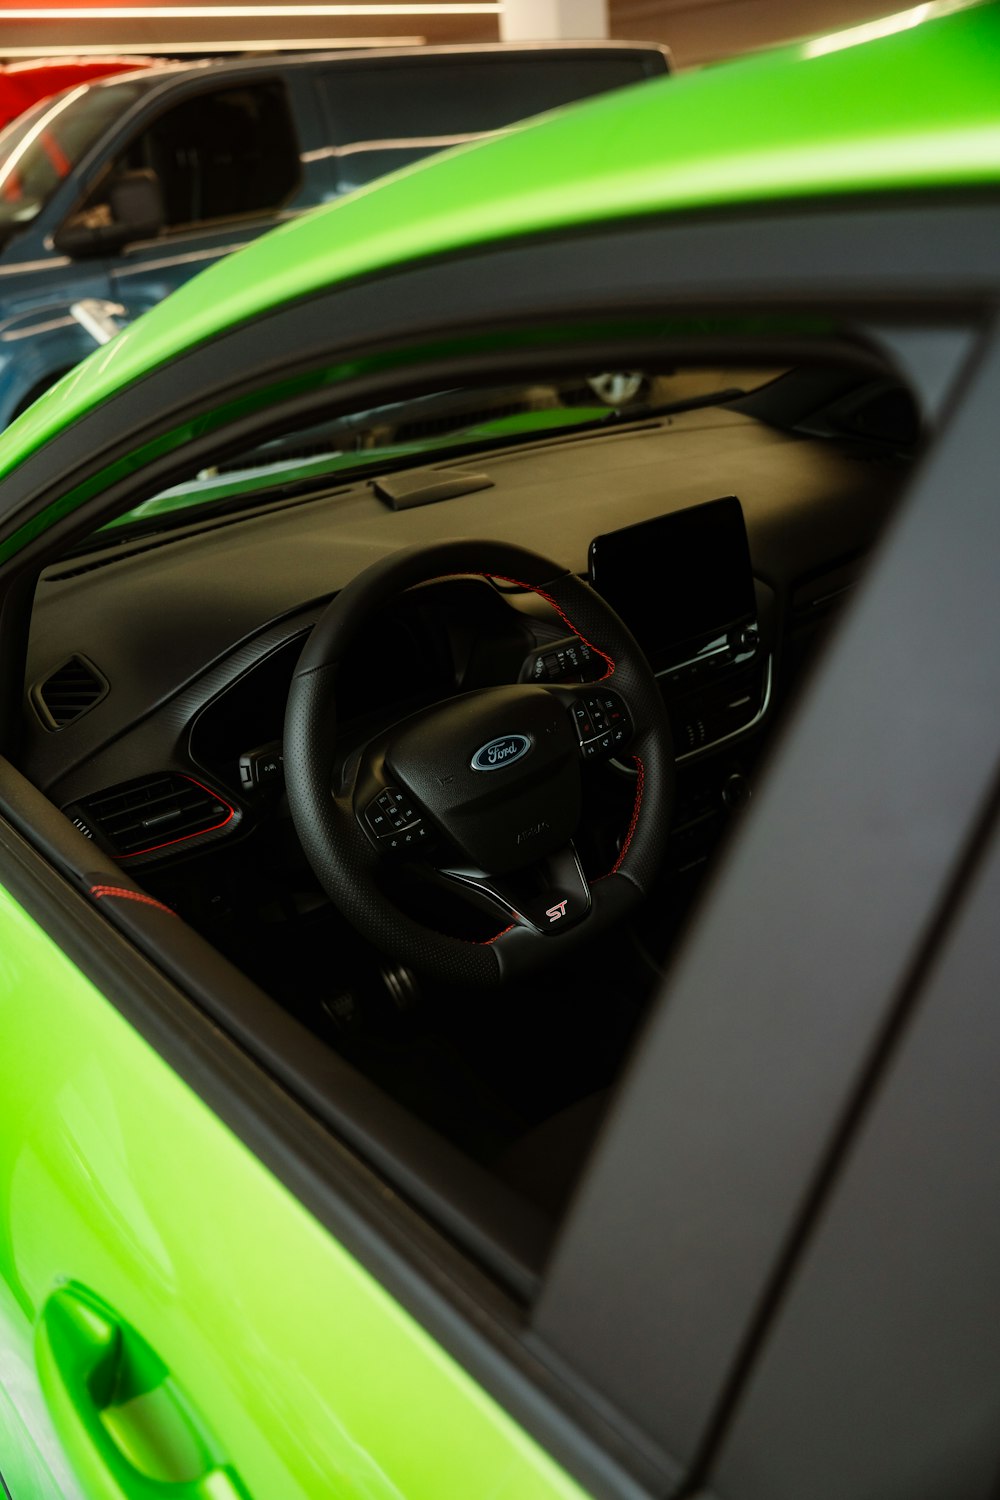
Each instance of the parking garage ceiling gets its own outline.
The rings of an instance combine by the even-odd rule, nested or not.
[[[131,0],[0,0],[0,59],[58,54],[129,53],[184,55],[292,48],[496,41],[500,37],[502,1],[439,0],[436,4],[405,4],[374,0],[366,4],[340,4],[311,0]],[[900,9],[899,0],[814,0],[804,7],[799,0],[607,0],[608,34],[615,38],[664,42],[671,47],[678,67],[697,65],[742,51],[883,16]],[[573,14],[573,6],[563,4],[563,14]],[[593,14],[587,4],[579,12]]]

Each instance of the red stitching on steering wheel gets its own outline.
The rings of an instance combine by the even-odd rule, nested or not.
[[[495,943],[508,932],[512,931],[518,924],[515,922],[510,924],[489,939],[485,940],[475,940],[478,946],[489,946]]]
[[[606,874],[596,879],[605,879],[617,873],[627,853],[630,844],[635,832],[640,812],[645,780],[645,771],[643,762],[639,756],[632,757],[637,769],[637,781],[635,797],[631,819],[623,842],[617,858],[614,864]],[[595,879],[591,884],[597,883]]]
[[[562,607],[541,587],[528,584],[520,580],[503,575],[484,573],[482,577],[496,579],[535,593],[544,599],[555,611],[579,640],[607,663],[607,669],[598,682],[606,680],[615,670],[615,662],[608,654],[589,641],[573,623]]]

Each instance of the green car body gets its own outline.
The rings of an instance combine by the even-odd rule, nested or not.
[[[3,1474],[13,1496],[51,1500],[74,1493],[74,1473],[88,1498],[160,1494],[107,1462],[108,1440],[86,1385],[104,1351],[80,1338],[55,1352],[60,1293],[70,1279],[100,1289],[140,1327],[156,1329],[157,1351],[168,1370],[184,1370],[184,1396],[226,1434],[227,1447],[213,1434],[206,1453],[177,1438],[175,1452],[140,1465],[179,1496],[226,1500],[247,1494],[373,1496],[475,1494],[485,1480],[497,1495],[572,1497],[582,1492],[326,1232],[156,1054],[8,896],[2,910],[5,1111],[19,1126],[4,1131],[2,1171],[6,1197],[2,1268],[5,1369],[30,1380],[34,1361],[67,1458],[61,1470],[36,1434],[20,1429],[9,1394],[3,1395]],[[237,1482],[234,1452],[254,1476],[248,1490]],[[120,1428],[137,1444],[142,1411]],[[100,1207],[86,1206],[96,1182],[101,1184]],[[69,1367],[74,1351],[84,1367],[78,1374]],[[177,1420],[183,1434],[197,1425]]]
[[[905,12],[874,41],[867,27],[630,91],[510,132],[486,154],[473,146],[412,170],[266,236],[243,253],[234,272],[225,263],[205,273],[83,365],[33,407],[3,446],[2,473],[59,428],[142,374],[221,329],[332,284],[463,248],[633,216],[717,209],[733,204],[941,189],[959,190],[994,184],[999,176],[995,57],[1000,38],[1000,18],[991,6],[947,14],[948,5]],[[427,209],[428,183],[433,182],[434,209]]]
[[[0,859],[0,1473],[12,1500],[237,1500],[475,1500],[567,1500],[587,1492],[512,1402],[502,1402],[404,1306],[407,1250],[379,1252],[396,1269],[383,1275],[335,1239],[291,1168],[283,1181],[266,1146],[270,1090],[281,1091],[262,1074],[261,1093],[222,1119],[200,1095],[207,1043],[192,1012],[168,1043],[156,977],[119,931],[108,928],[106,980],[85,919],[8,836]],[[190,349],[328,286],[382,277],[426,259],[473,256],[487,246],[644,218],[687,220],[726,209],[813,199],[824,206],[890,195],[978,195],[1000,182],[1000,6],[928,5],[867,36],[870,27],[605,98],[411,170],[273,233],[191,282],[63,379],[0,439],[2,481],[77,421]],[[9,567],[28,542],[132,473],[232,417],[231,403],[217,414],[138,439],[127,461],[94,451],[87,474],[65,493],[12,513],[0,482],[0,560]],[[298,1106],[292,1120],[306,1154],[319,1149],[316,1122]],[[535,1375],[539,1405],[554,1404],[542,1375]],[[361,363],[339,373],[355,381],[366,373]]]

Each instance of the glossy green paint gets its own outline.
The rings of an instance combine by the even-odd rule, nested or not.
[[[169,1371],[145,1340],[110,1307],[85,1288],[69,1283],[57,1287],[45,1301],[36,1327],[35,1352],[41,1385],[56,1428],[90,1494],[108,1500],[162,1500],[164,1485],[170,1485],[172,1500],[251,1500],[247,1491],[197,1411],[193,1409]]]
[[[1000,5],[964,6],[938,0],[871,26],[692,73],[634,86],[510,130],[503,138],[436,156],[275,231],[197,277],[78,367],[23,415],[0,441],[0,477],[54,432],[151,368],[233,324],[333,283],[463,247],[623,217],[815,196],[994,186],[1000,181]]]
[[[6,1368],[17,1360],[23,1405],[39,1414],[31,1445],[0,1428],[3,1470],[16,1500],[76,1499],[56,1468],[49,1487],[38,1455],[68,1453],[88,1500],[150,1500],[169,1473],[179,1500],[379,1500],[476,1500],[581,1500],[582,1492],[383,1290],[195,1095],[8,895],[0,891],[0,1088],[6,1124],[0,1139],[0,1283]],[[139,1400],[160,1401],[155,1430],[176,1436],[149,1449]],[[101,1442],[130,1457],[128,1468],[98,1459]],[[116,1338],[115,1325],[129,1347],[112,1358],[100,1345]],[[33,1403],[23,1388],[28,1376],[36,1382]]]

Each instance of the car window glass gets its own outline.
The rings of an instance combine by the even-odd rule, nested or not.
[[[17,119],[0,134],[0,226],[13,228],[33,220],[111,122],[127,109],[139,93],[140,85],[124,83],[111,85],[79,88],[44,101]]]
[[[633,83],[646,76],[644,60],[624,54],[587,57],[544,56],[532,59],[435,58],[433,65],[414,66],[410,59],[326,71],[319,75],[341,189],[345,191],[422,155],[481,133],[500,130],[514,122],[572,102]]]
[[[644,75],[636,58],[611,56],[590,58],[549,56],[526,64],[525,60],[437,58],[432,66],[415,66],[408,61],[329,70],[319,76],[338,143],[495,130],[532,114],[638,81]]]
[[[116,175],[141,169],[155,173],[163,195],[165,228],[169,228],[275,210],[287,201],[300,181],[297,143],[283,87],[276,80],[193,96],[166,112],[134,139],[103,178],[100,187],[76,217],[85,223],[111,219],[107,192]]]
[[[143,498],[46,573],[31,631],[39,661],[67,660],[64,675],[29,674],[43,754],[74,719],[79,674],[91,702],[150,726],[182,677],[203,677],[184,743],[193,776],[176,770],[155,743],[139,769],[102,750],[64,790],[65,806],[113,857],[141,861],[142,883],[378,1092],[378,1149],[423,1183],[427,1131],[448,1146],[456,1202],[482,1227],[481,1255],[525,1299],[587,1156],[649,1003],[747,801],[772,739],[895,501],[913,457],[885,403],[889,374],[868,364],[772,366],[759,364],[643,365],[640,355],[600,364],[504,365],[504,383],[460,382],[442,390],[383,386],[395,399],[333,406],[327,367],[292,422],[286,384],[272,414],[259,391],[242,443],[198,444],[170,487]],[[594,566],[594,542],[618,535],[630,548],[623,566],[594,568],[594,585],[634,633],[663,696],[677,768],[673,828],[645,906],[559,966],[505,987],[501,1028],[475,973],[443,985],[386,942],[354,933],[335,900],[325,901],[290,829],[282,790],[298,752],[287,736],[288,704],[314,603],[349,584],[373,554],[429,539],[492,537],[540,552],[568,577]],[[510,571],[487,583],[472,541],[456,572],[376,608],[338,667],[335,778],[349,778],[377,737],[462,697],[548,682],[571,698],[582,766],[581,818],[571,837],[580,880],[597,890],[640,852],[634,831],[661,827],[657,758],[616,751],[619,704],[596,697],[605,655],[600,621],[589,640],[568,616]],[[495,952],[505,895],[448,866],[441,880],[410,867],[406,847],[427,826],[447,850],[454,831],[431,792],[425,823],[361,790],[356,810],[372,837],[403,840],[381,873],[402,918],[471,954]],[[159,642],[165,613],[176,622],[175,646],[132,684],[121,643],[149,630]],[[507,719],[472,735],[469,753],[525,757],[527,734]],[[515,864],[514,881],[539,882],[550,923],[566,917],[547,853]],[[261,639],[259,660],[209,676],[244,634]],[[144,803],[162,797],[177,827],[160,843]],[[516,806],[510,819],[520,845],[551,828]],[[333,993],[323,989],[331,944],[351,972]],[[83,632],[63,601],[81,586],[93,600]],[[347,1129],[370,1130],[366,1104]],[[844,405],[866,418],[844,431]],[[396,955],[387,969],[364,942]],[[179,785],[194,807],[174,810]]]
[[[502,386],[458,387],[315,422],[229,455],[155,496],[108,524],[115,529],[139,526],[147,530],[190,519],[193,507],[251,504],[274,485],[319,485],[324,480],[407,467],[447,455],[549,438],[571,430],[595,430],[637,420],[655,412],[716,405],[762,387],[782,373],[777,369],[700,367],[662,373],[649,370],[596,371]]]

